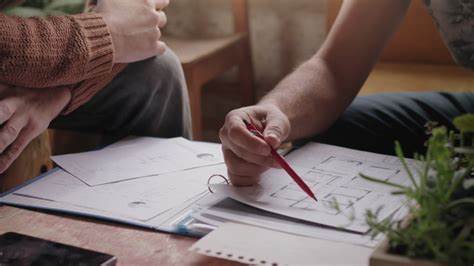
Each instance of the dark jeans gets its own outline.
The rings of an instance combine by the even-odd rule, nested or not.
[[[410,157],[415,153],[425,153],[425,148],[424,144],[427,139],[425,124],[430,121],[436,121],[450,129],[454,128],[452,121],[454,117],[467,113],[474,113],[474,92],[457,93],[431,92],[429,93],[405,93],[379,94],[357,97],[351,105],[328,131],[312,140],[314,141],[356,149],[386,154],[394,154],[394,143],[397,139],[401,144],[405,155]]]
[[[111,142],[129,135],[141,135],[161,137],[171,137],[180,136],[191,137],[191,122],[187,89],[181,65],[175,54],[168,49],[163,55],[128,65],[112,82],[99,92],[88,102],[73,112],[65,116],[60,116],[51,123],[52,128],[104,134],[107,138],[106,142]]]

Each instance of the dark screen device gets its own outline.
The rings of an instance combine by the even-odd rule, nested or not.
[[[70,266],[77,265],[98,265],[111,266],[116,265],[117,260],[114,256],[107,254],[93,251],[73,246],[59,243],[34,237],[11,232],[0,235],[0,266],[15,266],[32,265],[36,266],[51,265],[66,265]]]

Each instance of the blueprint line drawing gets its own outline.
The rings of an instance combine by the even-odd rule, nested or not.
[[[341,227],[362,233],[370,229],[363,221],[367,209],[376,210],[383,205],[383,210],[378,218],[383,219],[406,204],[404,198],[398,195],[391,195],[392,187],[368,181],[360,176],[361,173],[378,179],[405,185],[409,185],[410,181],[403,168],[402,164],[393,157],[316,143],[311,143],[292,153],[287,156],[288,161],[316,195],[318,202],[308,197],[282,169],[272,169],[264,173],[258,186],[247,188],[239,188],[231,187],[222,189],[232,198],[248,205],[303,220],[335,227]],[[411,168],[414,161],[410,160],[408,163]]]

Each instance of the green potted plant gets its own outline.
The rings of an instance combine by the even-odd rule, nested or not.
[[[409,201],[409,214],[405,220],[399,221],[389,218],[382,221],[377,220],[377,211],[367,211],[366,220],[375,235],[383,232],[387,239],[374,251],[370,259],[370,264],[375,266],[392,265],[474,265],[474,114],[468,114],[456,118],[453,122],[459,132],[448,131],[445,127],[435,127],[430,129],[431,135],[427,143],[427,151],[425,156],[415,156],[421,163],[421,168],[414,172],[407,167],[400,144],[396,142],[396,152],[412,182],[411,186],[404,186],[362,175],[365,179],[390,186],[396,190],[392,193],[403,194]]]

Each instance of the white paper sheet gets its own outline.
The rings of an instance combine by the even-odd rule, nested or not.
[[[77,177],[90,186],[94,186],[127,180],[135,178],[172,172],[221,163],[223,162],[222,156],[219,148],[215,145],[205,145],[196,144],[182,138],[167,139],[147,138],[133,138],[119,143],[112,147],[96,151],[64,155],[51,157],[58,165],[71,174]]]
[[[55,172],[37,181],[14,192],[13,194],[50,200],[101,211],[105,211],[116,215],[141,221],[146,221],[194,197],[207,191],[206,181],[209,176],[215,173],[225,173],[225,166],[221,165],[211,166],[155,176],[151,176],[95,187],[89,187],[73,176],[61,170]]]
[[[68,213],[76,215],[80,215],[119,222],[143,227],[174,232],[176,231],[175,223],[171,223],[178,218],[184,218],[183,213],[187,213],[190,207],[196,203],[207,197],[208,193],[194,197],[169,210],[146,221],[140,221],[118,214],[112,213],[106,210],[97,210],[72,204],[27,196],[18,195],[13,193],[0,197],[0,204],[8,204],[16,206],[41,209],[60,212]]]
[[[352,231],[364,233],[370,229],[365,222],[364,216],[367,209],[376,210],[383,205],[383,210],[379,214],[380,219],[385,218],[400,208],[405,202],[404,197],[391,195],[393,188],[372,183],[361,178],[359,173],[402,184],[408,185],[410,181],[402,167],[395,157],[382,155],[315,143],[311,143],[288,155],[287,159],[298,173],[312,189],[320,201],[316,202],[307,196],[291,179],[283,170],[272,169],[263,174],[260,184],[256,186],[239,188],[225,185],[213,185],[213,189],[234,199],[254,207],[295,218],[324,225],[344,228]],[[334,200],[338,202],[340,210],[334,208]],[[410,164],[415,163],[409,159]]]
[[[303,236],[316,238],[339,242],[354,244],[374,248],[382,239],[384,235],[379,235],[374,239],[368,234],[355,233],[317,225],[313,223],[306,223],[300,220],[292,219],[284,216],[266,212],[240,203],[229,198],[227,198],[211,205],[201,206],[195,207],[195,212],[191,215],[198,220],[215,226],[219,226],[226,222],[235,222],[258,226],[274,230]],[[395,219],[401,219],[408,213],[405,208],[397,213]]]
[[[308,238],[247,225],[231,223],[227,223],[205,236],[189,249],[204,255],[222,258],[248,264],[275,265],[367,265],[372,249],[364,247],[312,238]]]

